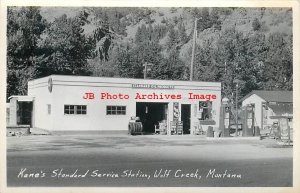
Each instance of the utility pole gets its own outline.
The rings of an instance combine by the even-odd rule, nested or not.
[[[235,103],[236,109],[236,117],[235,115],[236,129],[235,136],[237,136],[238,132],[238,90],[239,82],[241,82],[237,79],[236,79],[233,81],[236,85],[236,105]]]
[[[147,72],[151,70],[151,69],[147,67],[149,66],[153,66],[153,64],[149,63],[145,63],[144,65],[143,63],[144,71],[144,79],[147,79]]]
[[[192,52],[191,62],[190,73],[190,81],[194,80],[193,79],[193,73],[194,75],[193,68],[194,59],[195,47],[197,35],[197,20],[199,19],[195,18],[194,31],[193,37]]]
[[[235,136],[239,135],[238,134],[238,81],[236,84],[236,131]]]

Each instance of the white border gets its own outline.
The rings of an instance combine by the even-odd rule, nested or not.
[[[250,192],[300,192],[299,163],[299,131],[300,122],[299,124],[300,112],[296,110],[300,108],[298,100],[300,92],[300,75],[299,44],[300,46],[299,35],[300,16],[299,12],[300,4],[298,0],[227,0],[218,0],[214,1],[200,0],[148,0],[144,1],[140,0],[74,0],[16,0],[1,0],[0,3],[1,7],[0,18],[0,35],[1,39],[0,44],[0,87],[1,91],[0,98],[0,105],[1,109],[0,114],[0,148],[1,152],[0,169],[0,192],[13,192],[32,193],[36,192],[40,193],[55,192],[99,192],[147,192],[151,193],[156,192],[220,192],[240,193],[242,191],[243,193]],[[6,102],[6,44],[6,6],[64,6],[73,7],[80,6],[126,7],[292,7],[293,9],[293,60],[294,64],[293,68],[294,78],[294,87],[293,91],[294,95],[294,126],[295,130],[294,139],[294,157],[293,165],[294,169],[293,176],[293,181],[294,187],[290,188],[238,188],[234,187],[230,188],[216,188],[212,187],[206,188],[199,187],[199,188],[135,188],[68,188],[38,188],[34,187],[26,188],[6,188],[6,130],[5,126],[6,114],[5,110]]]

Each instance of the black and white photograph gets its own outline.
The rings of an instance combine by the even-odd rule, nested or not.
[[[132,187],[136,188],[159,187],[163,188],[182,187],[188,188],[219,187],[272,187],[291,188],[295,186],[294,135],[296,127],[293,91],[295,87],[295,51],[295,32],[294,11],[300,12],[291,5],[277,6],[203,6],[199,3],[194,6],[179,6],[171,3],[167,6],[124,5],[120,6],[97,6],[88,5],[76,6],[69,2],[69,6],[23,5],[5,5],[5,36],[0,40],[6,42],[4,69],[6,95],[2,102],[6,105],[4,136],[5,150],[5,179],[7,188],[52,187],[76,188],[81,187]]]

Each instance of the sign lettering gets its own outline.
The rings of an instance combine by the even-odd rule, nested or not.
[[[174,89],[174,85],[162,85],[146,84],[132,84],[132,88],[138,88],[153,89]]]

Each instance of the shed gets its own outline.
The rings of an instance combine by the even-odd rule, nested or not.
[[[293,92],[291,91],[276,91],[258,90],[254,90],[248,94],[240,100],[242,102],[242,106],[246,106],[251,104],[254,105],[254,114],[255,112],[254,118],[255,118],[254,122],[255,126],[257,126],[261,128],[265,128],[267,126],[271,126],[275,120],[270,118],[272,116],[285,116],[292,117],[293,115]],[[290,123],[291,128],[292,126],[292,118],[289,119]]]

